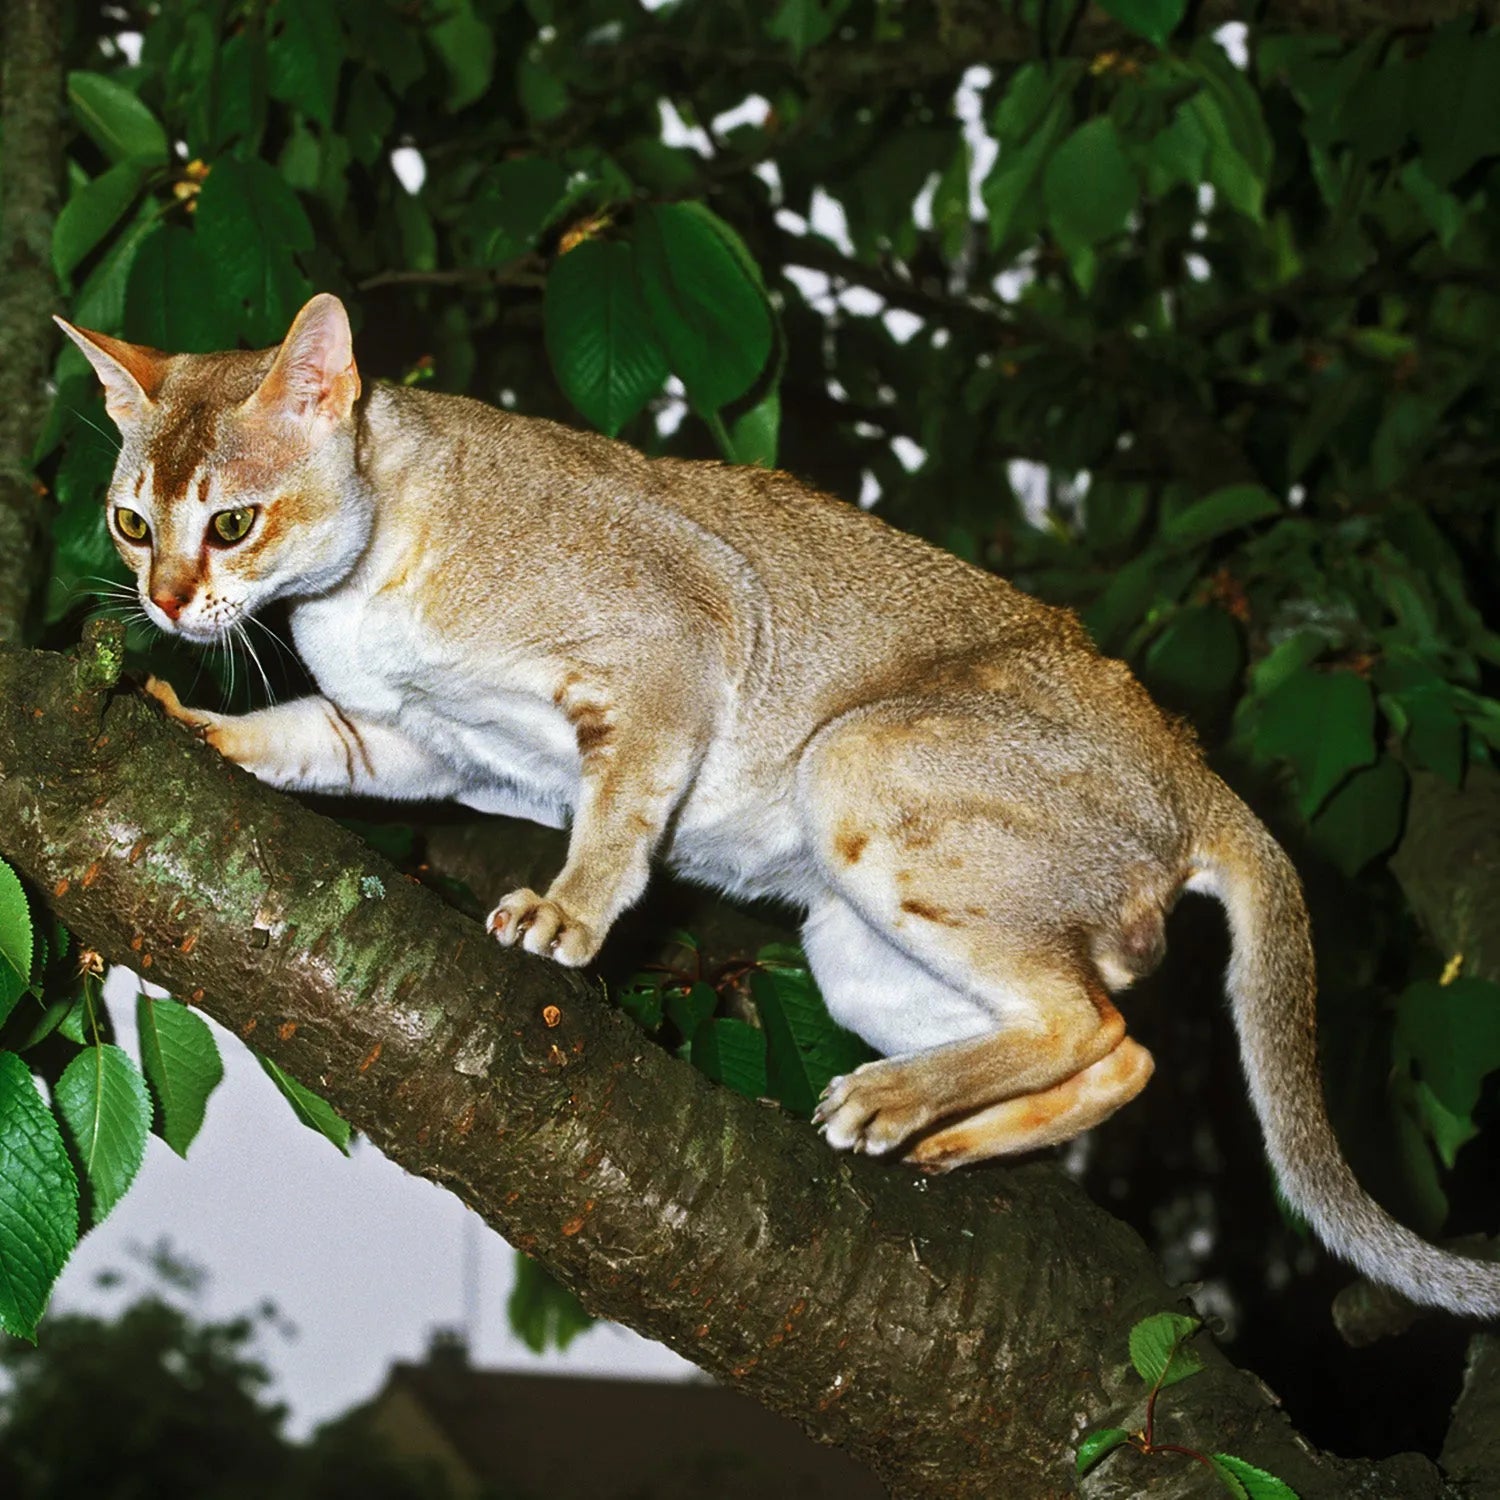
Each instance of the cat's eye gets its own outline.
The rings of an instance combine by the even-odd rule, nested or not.
[[[256,507],[248,506],[218,512],[210,520],[211,538],[221,544],[233,544],[243,539],[251,529],[256,515]]]
[[[117,507],[114,512],[115,524],[122,537],[133,543],[142,543],[149,537],[149,526],[143,517],[136,511],[123,507]]]

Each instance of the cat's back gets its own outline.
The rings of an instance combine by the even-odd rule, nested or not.
[[[670,567],[681,568],[689,553],[704,546],[730,551],[805,619],[843,613],[899,618],[906,629],[923,616],[1018,626],[1030,623],[1056,629],[1064,613],[1034,601],[1006,582],[782,471],[703,460],[649,457],[625,443],[551,421],[494,408],[473,398],[394,389],[386,398],[386,427],[400,431],[409,477],[429,491],[427,506],[478,538],[492,521],[502,539],[529,525],[543,525],[554,538],[565,539],[575,565],[596,552],[633,553],[636,562],[663,552]]]

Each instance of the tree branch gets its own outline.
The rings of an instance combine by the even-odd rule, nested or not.
[[[61,8],[52,0],[9,0],[0,18],[0,291],[0,642],[20,642],[42,579],[37,560],[43,552],[44,497],[37,489],[28,461],[49,400],[47,380],[53,330],[47,316],[55,300],[50,258],[51,233],[57,209],[61,168]]]
[[[399,875],[350,834],[222,761],[135,694],[110,692],[120,640],[103,627],[74,658],[0,648],[0,846],[87,944],[171,987],[317,1088],[395,1161],[454,1190],[497,1229],[576,1288],[591,1308],[657,1338],[865,1461],[902,1496],[1059,1495],[1083,1428],[1136,1423],[1145,1393],[1123,1359],[1131,1322],[1175,1303],[1139,1240],[1044,1163],[924,1180],[899,1167],[834,1156],[807,1126],[717,1087],[652,1045],[578,974],[495,947],[477,926]],[[1349,1494],[1356,1476],[1371,1494],[1436,1494],[1434,1471],[1417,1461],[1343,1469],[1303,1448],[1267,1391],[1208,1348],[1209,1374],[1172,1388],[1171,1438],[1202,1448],[1238,1451],[1287,1478],[1307,1500]],[[1198,1474],[1119,1454],[1096,1494],[1197,1494]],[[1421,1488],[1397,1481],[1396,1472],[1425,1475]]]

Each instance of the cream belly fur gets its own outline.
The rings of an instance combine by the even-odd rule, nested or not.
[[[1333,1249],[1414,1299],[1482,1315],[1500,1315],[1500,1270],[1437,1251],[1391,1219],[1364,1194],[1343,1161],[1321,1102],[1312,940],[1295,871],[1260,822],[1204,764],[1189,733],[1159,712],[1123,664],[1101,658],[1074,617],[776,472],[645,458],[626,446],[454,397],[360,384],[345,310],[326,294],[309,302],[278,350],[173,356],[63,325],[97,370],[123,441],[107,500],[111,532],[153,621],[194,642],[218,641],[273,598],[289,602],[294,638],[320,693],[236,718],[183,707],[168,684],[148,685],[167,711],[258,777],[287,788],[459,801],[570,827],[567,860],[548,890],[504,893],[488,919],[496,940],[573,965],[586,963],[646,885],[654,859],[731,893],[779,896],[805,911],[804,947],[832,1014],[887,1056],[831,1083],[816,1116],[831,1144],[943,1169],[1065,1140],[1135,1097],[1153,1067],[1110,998],[1160,959],[1166,913],[1186,886],[1225,903],[1233,944],[1228,986],[1251,1098],[1284,1191]]]

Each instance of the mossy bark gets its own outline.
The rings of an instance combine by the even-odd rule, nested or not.
[[[0,849],[88,945],[170,987],[317,1089],[397,1163],[446,1186],[575,1289],[591,1309],[658,1339],[865,1461],[898,1495],[1043,1497],[1073,1493],[1072,1453],[1082,1432],[1099,1425],[1139,1425],[1143,1390],[1126,1361],[1127,1331],[1138,1317],[1178,1305],[1140,1241],[1047,1164],[1006,1165],[941,1179],[831,1153],[809,1126],[717,1087],[649,1043],[582,975],[495,947],[479,926],[394,870],[351,834],[225,763],[133,692],[111,688],[115,650],[105,629],[72,658],[0,648]],[[1159,1419],[1183,1445],[1238,1453],[1285,1477],[1304,1497],[1443,1494],[1437,1471],[1421,1460],[1346,1467],[1304,1449],[1269,1392],[1208,1349],[1208,1373],[1168,1391]],[[1084,1492],[1112,1496],[1209,1494],[1213,1483],[1198,1466],[1121,1452],[1103,1464]]]

